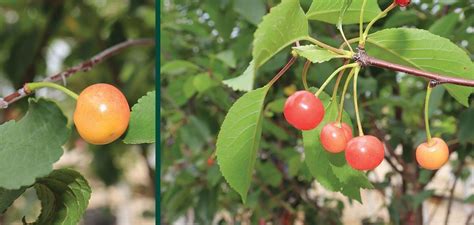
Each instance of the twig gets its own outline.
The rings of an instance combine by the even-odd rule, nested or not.
[[[448,83],[457,85],[474,87],[474,80],[472,80],[450,77],[445,75],[424,71],[409,67],[389,62],[369,56],[364,49],[359,49],[359,52],[352,57],[363,66],[373,66],[381,68],[389,69],[393,71],[403,72],[409,74],[416,76],[423,77],[431,80],[436,81],[436,85]]]
[[[101,62],[106,59],[129,47],[143,45],[154,45],[155,41],[152,39],[137,39],[126,41],[113,46],[101,52],[90,59],[59,73],[46,78],[42,81],[47,82],[61,82],[65,79],[78,72],[84,72],[88,71]],[[31,93],[26,93],[24,88],[22,87],[15,92],[6,96],[6,97],[0,99],[0,108],[7,108],[9,104],[17,101],[30,94]]]

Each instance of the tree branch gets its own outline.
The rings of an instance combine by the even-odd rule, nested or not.
[[[133,40],[130,40],[120,43],[109,48],[92,57],[92,58],[68,69],[64,71],[46,78],[42,81],[47,82],[60,82],[65,80],[65,79],[78,72],[84,72],[88,71],[101,62],[106,59],[129,47],[143,45],[154,45],[155,41],[152,39],[137,39]],[[15,92],[3,98],[0,98],[0,108],[7,108],[9,104],[10,104],[19,100],[30,94],[22,87]]]
[[[446,83],[459,85],[463,86],[467,86],[474,87],[474,80],[472,80],[457,78],[435,73],[424,71],[409,67],[389,62],[369,56],[364,49],[359,49],[358,53],[354,55],[353,59],[361,64],[361,66],[373,66],[377,67],[405,73],[420,77],[423,77],[432,80],[436,82],[435,84],[446,84]]]

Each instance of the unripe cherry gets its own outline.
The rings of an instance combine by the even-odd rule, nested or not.
[[[448,161],[449,155],[449,151],[448,146],[445,141],[439,138],[432,138],[430,143],[425,142],[419,145],[416,150],[416,159],[419,165],[423,168],[430,170],[435,170],[440,168]]]
[[[322,129],[320,135],[320,139],[321,143],[325,150],[332,153],[338,153],[344,151],[346,147],[348,142],[352,139],[352,130],[350,126],[345,123],[332,122],[325,125]]]
[[[384,157],[384,148],[383,144],[380,140],[373,136],[368,135],[352,138],[347,144],[345,152],[345,156],[346,160],[351,167],[358,170],[370,170],[374,169],[383,161]]]
[[[294,127],[301,130],[309,130],[313,129],[319,125],[322,120],[324,116],[324,107],[321,101],[312,93],[308,91],[297,91],[288,98],[285,103],[284,108],[284,116],[288,123]]]

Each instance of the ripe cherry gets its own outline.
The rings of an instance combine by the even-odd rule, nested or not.
[[[345,152],[345,157],[349,165],[353,168],[359,170],[371,170],[375,168],[383,161],[384,157],[384,147],[381,141],[375,137],[370,135],[366,135],[353,138],[347,144]]]
[[[449,155],[449,150],[446,142],[439,138],[432,138],[430,143],[425,142],[419,145],[416,150],[416,159],[419,165],[423,168],[430,170],[435,170],[440,168],[448,161]]]
[[[320,139],[321,143],[325,149],[329,152],[333,153],[337,153],[342,152],[346,148],[347,144],[352,138],[352,130],[350,126],[345,123],[332,122],[325,125],[322,129],[320,135]]]
[[[284,108],[284,116],[288,123],[298,129],[303,130],[310,130],[316,128],[322,120],[324,116],[324,107],[320,99],[316,97],[313,93],[306,91],[297,91],[288,98],[285,103]]]
[[[400,6],[403,7],[405,7],[410,4],[411,0],[395,0],[395,3]]]
[[[77,100],[76,108],[74,114],[74,123],[81,137],[89,143],[98,145],[103,144],[107,144],[119,138],[124,133],[128,126],[130,115],[130,109],[127,100],[120,90],[111,85],[107,84],[99,83],[90,86],[84,89],[80,94]]]

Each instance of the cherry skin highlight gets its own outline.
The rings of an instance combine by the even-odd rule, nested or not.
[[[113,86],[108,84],[99,83],[90,86],[84,89],[80,94],[77,100],[76,107],[73,118],[77,131],[83,139],[89,143],[99,145],[110,143],[119,138],[127,129],[130,117],[130,109],[127,100],[120,90]]]
[[[395,0],[395,3],[400,6],[403,7],[405,7],[410,4],[411,0]]]
[[[346,147],[348,142],[352,139],[352,130],[350,126],[345,123],[332,122],[325,125],[322,129],[320,135],[320,139],[321,143],[325,150],[332,153],[338,153],[344,151]]]
[[[419,145],[416,150],[416,159],[419,165],[423,168],[430,170],[436,170],[440,168],[448,161],[449,155],[449,150],[447,145],[445,141],[439,138],[432,138],[432,143],[428,143],[426,142]]]
[[[381,141],[375,137],[370,135],[366,135],[353,138],[347,144],[345,152],[345,156],[346,160],[351,167],[358,170],[370,170],[374,169],[383,161],[384,157],[384,147]]]
[[[297,91],[288,98],[285,103],[284,108],[284,116],[288,123],[294,127],[301,130],[309,130],[313,129],[319,125],[322,120],[324,116],[324,107],[320,99],[316,97],[313,93],[306,91]]]

